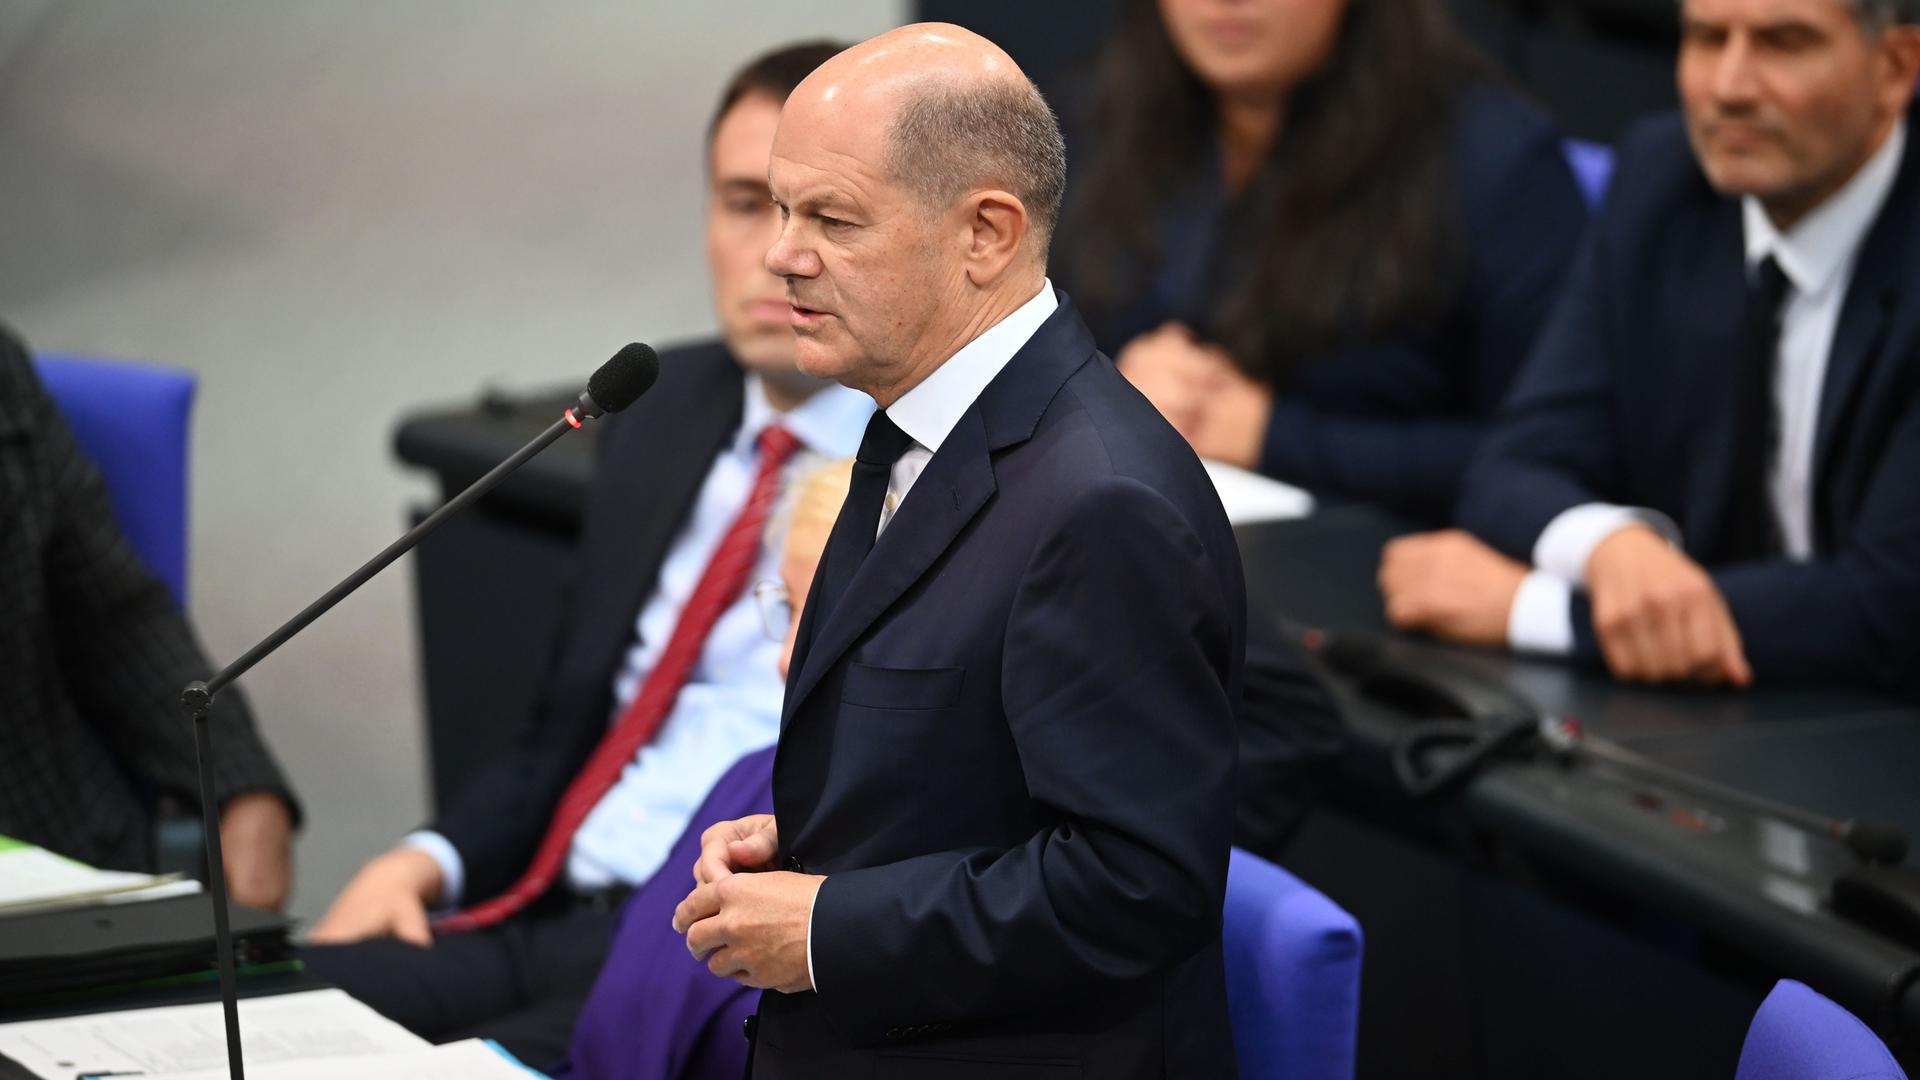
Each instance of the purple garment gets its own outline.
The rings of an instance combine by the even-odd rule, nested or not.
[[[567,1059],[550,1074],[557,1080],[676,1080],[680,1078],[739,1077],[745,1074],[748,1046],[743,1034],[743,1020],[756,1010],[761,992],[713,976],[703,964],[694,960],[670,924],[674,909],[693,887],[691,868],[698,855],[700,834],[715,822],[773,810],[770,787],[774,748],[746,755],[718,780],[665,861],[661,870],[625,903],[607,960],[576,1023]]]

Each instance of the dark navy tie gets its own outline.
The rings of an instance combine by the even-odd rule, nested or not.
[[[1776,261],[1771,256],[1757,267],[1748,294],[1745,340],[1733,400],[1733,456],[1729,490],[1730,506],[1720,557],[1729,562],[1775,557],[1783,550],[1779,525],[1769,492],[1768,477],[1780,445],[1780,421],[1774,395],[1783,306],[1790,284]]]
[[[913,440],[896,426],[883,410],[876,410],[869,422],[851,472],[849,493],[836,520],[823,555],[822,572],[816,586],[820,593],[815,602],[815,624],[822,624],[833,611],[875,542],[892,470],[902,455],[913,445]]]

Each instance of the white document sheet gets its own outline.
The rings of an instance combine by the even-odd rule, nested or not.
[[[1309,516],[1313,512],[1314,500],[1306,491],[1259,474],[1217,461],[1205,460],[1204,464],[1213,483],[1231,524],[1235,526],[1260,522],[1298,519]]]
[[[95,901],[112,894],[150,888],[170,879],[137,873],[99,870],[32,845],[0,837],[0,914],[20,913]]]
[[[247,1074],[249,1080],[464,1080],[527,1080],[544,1075],[513,1062],[483,1041],[475,1039],[420,1050],[351,1058],[332,1058],[254,1066],[249,1059]],[[224,1069],[156,1074],[144,1080],[227,1080],[229,1073]]]
[[[225,1037],[221,1006],[217,1003],[102,1013],[70,1018],[0,1024],[0,1053],[45,1080],[71,1080],[80,1075],[107,1074],[134,1076],[210,1069],[226,1076]],[[356,1058],[426,1049],[431,1045],[338,990],[331,989],[241,1001],[239,1007],[242,1047],[250,1077],[256,1065],[319,1058]]]

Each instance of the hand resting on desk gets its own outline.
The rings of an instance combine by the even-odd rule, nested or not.
[[[438,864],[425,851],[403,846],[370,860],[340,893],[309,937],[314,944],[343,944],[372,938],[389,936],[424,948],[433,945],[427,912],[429,905],[437,903],[444,886]]]
[[[1637,524],[1621,528],[1596,546],[1586,570],[1595,637],[1612,676],[1623,681],[1676,682],[1745,686],[1753,680],[1737,628],[1725,600],[1704,570],[1651,528]],[[1395,538],[1384,550],[1378,578],[1388,621],[1398,629],[1427,633],[1445,640],[1484,647],[1505,647],[1513,604],[1529,568],[1458,529]]]

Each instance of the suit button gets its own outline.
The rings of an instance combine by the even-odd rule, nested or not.
[[[804,864],[797,855],[789,855],[784,862],[784,869],[794,873],[805,874],[806,872]]]
[[[896,1040],[900,1038],[902,1033],[900,1027],[890,1027],[884,1034],[884,1038],[891,1040]]]
[[[751,1014],[743,1019],[743,1034],[746,1040],[750,1043],[754,1041],[757,1028],[757,1014]]]

